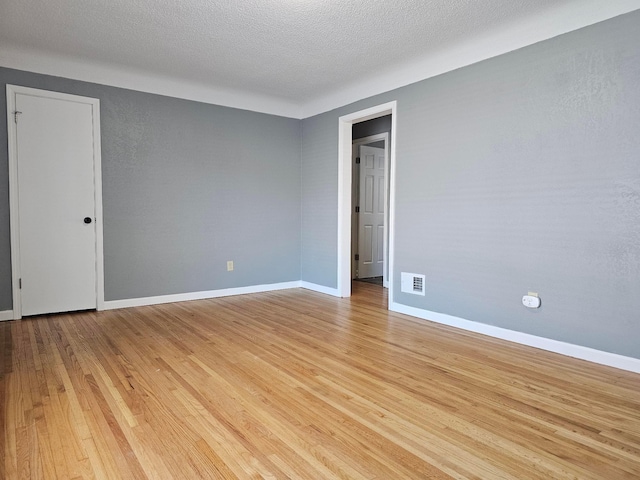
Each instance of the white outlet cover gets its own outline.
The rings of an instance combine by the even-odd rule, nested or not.
[[[534,308],[539,308],[541,304],[540,298],[536,296],[526,295],[522,297],[522,304],[526,307],[536,309]]]

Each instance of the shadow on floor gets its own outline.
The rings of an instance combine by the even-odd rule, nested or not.
[[[383,285],[383,278],[384,277],[380,276],[379,277],[375,277],[365,278],[354,279],[354,281],[358,281],[377,285]]]

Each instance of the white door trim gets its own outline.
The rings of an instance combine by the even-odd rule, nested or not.
[[[388,132],[384,132],[382,133],[373,135],[356,139],[352,139],[352,145],[357,146],[364,144],[367,144],[383,140],[388,141]]]
[[[388,272],[388,262],[389,222],[389,166],[390,162],[389,145],[389,133],[386,132],[352,140],[352,163],[358,154],[358,150],[360,146],[375,142],[384,141],[385,158],[384,175],[385,179],[384,184],[384,222],[383,245],[383,286],[389,289]],[[353,257],[350,257],[352,262]],[[353,232],[353,227],[351,231]],[[352,216],[353,218],[353,209]]]
[[[389,264],[388,269],[389,285],[388,302],[393,303],[394,226],[395,178],[397,115],[397,101],[387,103],[339,117],[338,148],[338,230],[337,289],[339,296],[348,298],[351,294],[351,254],[352,170],[351,162],[352,152],[352,124],[391,114],[392,116],[391,139],[389,151],[389,224],[388,229],[389,235]]]
[[[104,310],[104,266],[103,243],[103,229],[101,157],[100,114],[100,105],[98,99],[7,84],[6,88],[7,104],[7,117],[9,168],[10,222],[11,238],[12,291],[13,297],[13,318],[17,320],[22,318],[21,295],[18,281],[21,277],[19,257],[20,250],[19,239],[18,177],[17,152],[17,131],[14,119],[16,94],[24,94],[53,99],[77,102],[91,105],[93,113],[93,126],[94,150],[93,154],[94,164],[95,217],[96,240],[96,310]]]

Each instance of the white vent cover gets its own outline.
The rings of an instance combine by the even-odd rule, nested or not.
[[[425,295],[425,275],[403,272],[401,272],[401,292],[414,294],[419,295]]]

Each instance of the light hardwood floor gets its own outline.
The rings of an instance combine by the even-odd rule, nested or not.
[[[123,478],[196,479],[200,478],[383,479],[421,478],[608,479],[640,478],[640,376],[386,312],[381,287],[356,283],[352,299],[337,299],[301,289],[112,311],[66,314],[0,323],[0,403],[2,410],[0,446],[0,478]]]

